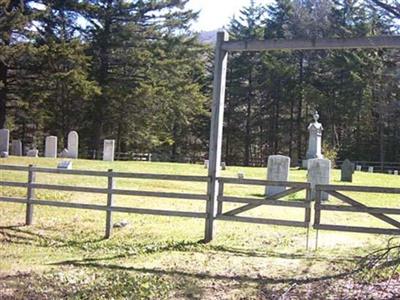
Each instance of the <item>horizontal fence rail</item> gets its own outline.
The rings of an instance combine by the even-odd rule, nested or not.
[[[218,206],[216,219],[218,220],[244,222],[263,224],[309,228],[311,217],[311,204],[310,191],[311,187],[309,183],[299,182],[277,181],[273,181],[253,179],[245,179],[218,177],[219,183]],[[305,210],[304,221],[287,220],[260,218],[240,216],[237,215],[263,205],[287,207],[302,208]],[[263,198],[265,199],[242,197],[224,196],[224,187],[226,184],[245,185],[252,185],[277,187],[283,187],[288,188],[276,194]],[[301,201],[279,200],[285,196],[292,195],[305,189],[306,194],[305,199]],[[223,212],[223,202],[238,203],[243,203],[244,205],[226,212]]]
[[[400,199],[400,188],[369,187],[365,186],[330,185],[316,185],[316,192],[315,211],[313,228],[319,230],[330,230],[350,232],[367,233],[379,234],[400,235],[400,222],[386,215],[400,215],[400,208],[374,207],[370,207],[340,192],[360,192],[367,193],[390,194],[398,194]],[[321,224],[321,211],[331,211],[346,212],[365,213],[370,215],[394,227],[395,228],[362,227],[364,226],[350,226],[342,224]],[[321,196],[322,192],[328,193],[346,205],[334,204],[328,204],[321,201]]]

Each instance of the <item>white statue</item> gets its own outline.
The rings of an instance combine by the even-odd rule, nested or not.
[[[321,123],[318,122],[319,116],[318,112],[316,110],[313,116],[314,120],[314,122],[309,124],[308,128],[307,128],[309,132],[309,138],[308,149],[306,155],[306,159],[323,158],[324,158],[321,152],[321,141],[323,128]]]

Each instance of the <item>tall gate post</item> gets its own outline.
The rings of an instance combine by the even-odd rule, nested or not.
[[[205,226],[205,243],[210,242],[213,238],[213,225],[217,207],[218,187],[218,183],[217,179],[220,173],[220,169],[222,146],[223,118],[224,112],[225,89],[228,52],[222,49],[223,42],[229,39],[228,32],[217,32],[217,37],[215,49],[215,54],[213,86],[213,93],[212,112],[209,145],[209,165],[208,174],[209,178],[208,189],[207,214]]]

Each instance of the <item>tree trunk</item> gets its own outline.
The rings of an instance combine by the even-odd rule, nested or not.
[[[0,60],[0,128],[4,128],[5,127],[6,119],[6,112],[7,92],[7,82],[8,70],[8,66]]]

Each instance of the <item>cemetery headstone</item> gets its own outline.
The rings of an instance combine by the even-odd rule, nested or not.
[[[306,154],[306,158],[302,163],[303,168],[308,168],[308,163],[306,162],[310,159],[314,159],[316,158],[320,159],[324,158],[321,152],[321,145],[322,131],[324,130],[322,124],[318,122],[319,118],[319,114],[316,110],[313,116],[315,122],[311,123],[310,123],[307,129],[309,132],[309,137],[308,146]]]
[[[394,170],[393,174],[396,175],[400,174],[398,173],[399,171],[398,170]]]
[[[30,157],[38,157],[38,150],[36,149],[31,149],[27,151],[27,156]]]
[[[57,137],[55,136],[48,136],[47,138],[46,136],[45,147],[45,157],[56,158],[57,156]]]
[[[362,170],[362,166],[361,165],[357,165],[356,168],[357,171],[361,171]]]
[[[267,181],[288,181],[290,164],[290,157],[285,156],[281,155],[272,155],[268,157],[267,170]],[[266,186],[265,191],[265,195],[269,197],[278,193],[285,191],[287,187],[281,186]]]
[[[353,165],[347,158],[343,163],[341,167],[341,181],[348,182],[352,182],[353,166]]]
[[[9,135],[10,137],[9,131],[8,129],[0,129],[0,152],[9,152]]]
[[[369,173],[373,173],[374,171],[374,167],[373,166],[369,166],[368,169],[368,170]]]
[[[311,199],[315,199],[316,195],[315,186],[318,184],[330,184],[331,168],[331,161],[327,159],[310,159],[308,165],[308,170],[307,179],[311,186]],[[321,201],[325,201],[329,199],[329,195],[327,193],[323,192],[321,196]]]
[[[106,161],[114,161],[114,154],[115,140],[104,140],[103,151],[103,160]]]
[[[225,162],[221,162],[221,168],[222,170],[226,170],[226,163]]]
[[[60,169],[72,169],[72,161],[68,160],[62,160],[62,161],[58,163],[57,168]]]
[[[9,156],[8,152],[4,151],[1,151],[0,153],[0,157],[3,158],[8,158]]]
[[[12,140],[11,147],[11,155],[20,156],[22,156],[22,144],[21,140]]]
[[[388,174],[393,174],[393,170],[388,170]]]
[[[79,137],[77,132],[75,131],[71,131],[68,135],[68,148],[67,146],[69,158],[74,158],[74,159],[78,158],[78,157]]]
[[[208,169],[209,165],[209,160],[204,160],[204,168],[207,169]]]

